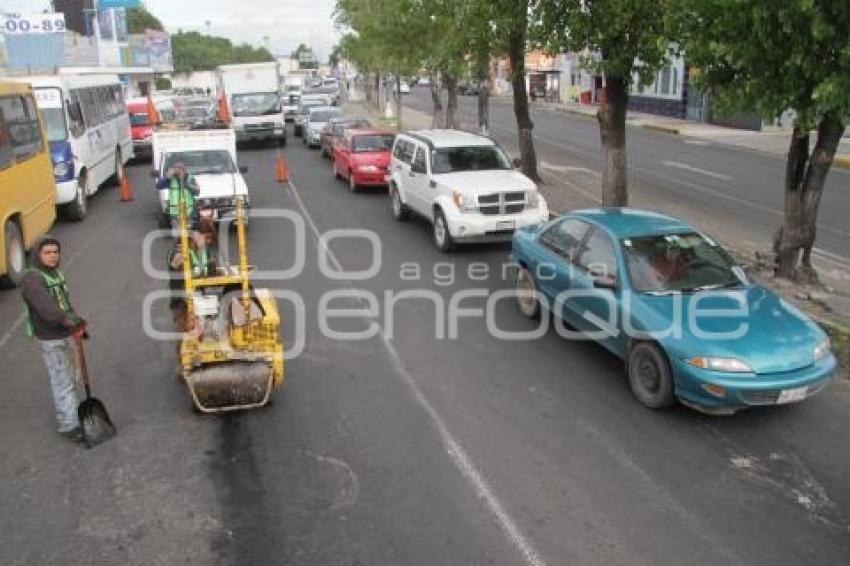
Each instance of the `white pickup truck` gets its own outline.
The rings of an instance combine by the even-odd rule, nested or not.
[[[241,174],[248,170],[244,167],[237,167],[236,137],[232,129],[158,131],[153,134],[152,148],[155,179],[164,179],[168,170],[177,163],[182,163],[198,184],[199,192],[197,199],[199,211],[215,220],[231,217],[235,208],[235,199],[242,196],[246,207],[250,205],[248,188]],[[160,190],[159,195],[161,210],[164,216],[168,218],[168,190]]]

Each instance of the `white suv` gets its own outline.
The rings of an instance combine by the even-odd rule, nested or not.
[[[398,135],[393,146],[390,174],[390,197],[393,217],[399,221],[406,220],[411,211],[429,219],[433,225],[433,236],[436,247],[443,252],[451,251],[455,243],[510,240],[515,229],[548,221],[548,208],[535,183],[513,168],[508,158],[498,145],[489,138],[455,130],[420,130]]]

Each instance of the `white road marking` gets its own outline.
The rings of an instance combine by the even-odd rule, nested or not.
[[[711,142],[703,140],[701,140],[690,139],[684,141],[685,144],[699,146],[706,146],[711,145]]]
[[[702,169],[683,163],[675,161],[669,161],[665,160],[660,163],[667,167],[680,169],[700,174],[717,179],[725,181],[731,181],[732,177],[718,173]]]
[[[522,533],[520,529],[482,474],[476,468],[472,460],[451,433],[447,426],[436,410],[421,390],[413,377],[404,366],[402,359],[385,332],[381,332],[383,343],[396,368],[397,373],[408,387],[419,405],[428,415],[436,428],[443,445],[455,466],[484,503],[486,507],[510,542],[522,556],[527,566],[545,566],[545,562],[540,554]],[[294,183],[290,180],[288,184],[290,189],[317,241],[322,242],[321,233],[305,205]],[[342,267],[332,250],[322,243],[327,256],[337,269],[342,271]]]
[[[589,174],[596,177],[601,178],[601,173],[588,168],[579,166],[559,165],[549,163],[544,160],[540,160],[540,167],[543,168],[555,171],[564,172],[572,172]]]

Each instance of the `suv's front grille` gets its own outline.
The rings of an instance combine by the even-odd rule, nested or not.
[[[493,215],[518,214],[524,211],[525,207],[525,192],[515,192],[507,192],[486,194],[478,196],[478,201],[479,209],[483,215]]]
[[[245,124],[245,130],[260,130],[273,129],[275,124],[272,122],[262,122],[264,123]]]

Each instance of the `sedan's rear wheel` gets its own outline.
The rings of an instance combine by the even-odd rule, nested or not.
[[[541,310],[538,298],[538,289],[533,276],[526,268],[521,267],[518,272],[516,281],[517,301],[519,309],[523,315],[529,318],[538,318]]]
[[[628,374],[630,386],[635,397],[645,406],[651,409],[660,409],[670,407],[675,403],[674,386],[671,369],[667,356],[656,344],[649,342],[638,342],[631,349],[628,360]]]

